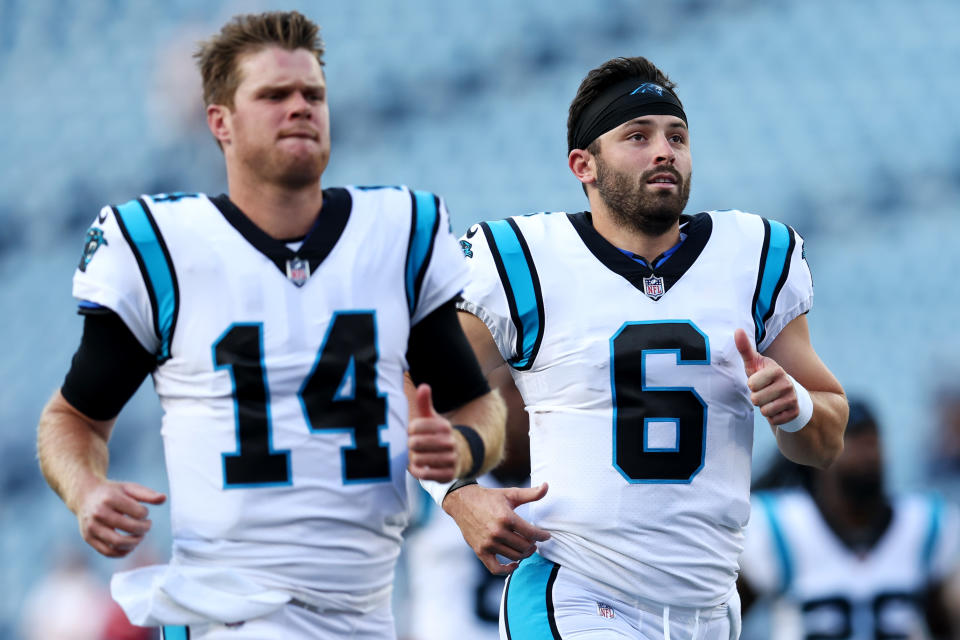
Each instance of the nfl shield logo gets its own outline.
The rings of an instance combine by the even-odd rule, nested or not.
[[[613,609],[607,603],[597,602],[597,606],[598,614],[604,618],[613,619],[615,615]]]
[[[299,258],[294,258],[286,261],[286,272],[287,276],[296,286],[301,287],[307,280],[310,276],[310,267],[309,262]]]
[[[664,282],[662,277],[652,276],[643,278],[644,292],[648,297],[655,301],[659,299],[664,293]]]

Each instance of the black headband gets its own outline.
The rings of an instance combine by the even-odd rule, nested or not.
[[[687,123],[687,118],[680,102],[671,90],[651,82],[640,82],[635,78],[629,78],[613,85],[605,90],[583,110],[575,125],[572,146],[567,150],[584,149],[599,136],[633,118],[646,115],[674,115]]]

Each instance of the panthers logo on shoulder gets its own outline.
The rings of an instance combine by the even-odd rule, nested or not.
[[[463,253],[466,258],[472,258],[474,254],[472,250],[472,243],[466,240],[460,240],[460,246]]]
[[[81,272],[85,272],[87,266],[100,246],[108,244],[104,236],[102,229],[95,227],[90,227],[87,231],[83,250],[78,267]]]

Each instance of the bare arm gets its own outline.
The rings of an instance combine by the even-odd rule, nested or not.
[[[762,355],[758,354],[744,331],[738,328],[735,338],[747,372],[752,401],[767,419],[776,438],[779,449],[787,458],[797,463],[822,468],[829,466],[843,450],[843,435],[849,414],[845,393],[839,382],[820,359],[811,343],[806,316],[798,316],[787,325]],[[799,431],[790,432],[777,428],[797,417],[799,410],[797,395],[793,385],[785,374],[789,374],[809,392],[813,405],[813,414],[808,423]]]
[[[77,517],[81,533],[85,541],[102,554],[109,557],[121,557],[127,555],[140,542],[151,526],[147,508],[141,503],[162,504],[167,498],[162,494],[134,483],[121,483],[109,481],[106,477],[109,459],[107,443],[115,420],[94,420],[77,410],[57,391],[43,410],[38,425],[37,445],[40,467],[48,483]]]
[[[443,499],[442,507],[456,522],[466,541],[489,571],[496,574],[507,574],[515,569],[519,561],[535,552],[537,542],[549,539],[549,532],[533,525],[516,514],[514,510],[518,505],[542,499],[548,488],[545,483],[537,487],[496,489],[475,485],[465,486],[449,494]],[[486,325],[473,314],[460,312],[459,319],[484,374],[495,388],[492,382],[506,365]],[[507,424],[526,424],[527,421],[508,416]],[[496,555],[502,555],[513,562],[501,564]],[[516,406],[512,409],[523,411],[522,406]]]

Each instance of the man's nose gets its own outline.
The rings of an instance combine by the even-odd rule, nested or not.
[[[309,119],[312,115],[311,103],[300,91],[294,91],[290,98],[290,112],[293,117],[305,117]]]
[[[655,148],[656,153],[655,162],[657,164],[665,163],[672,164],[676,161],[676,153],[666,135],[659,135],[656,137]]]

